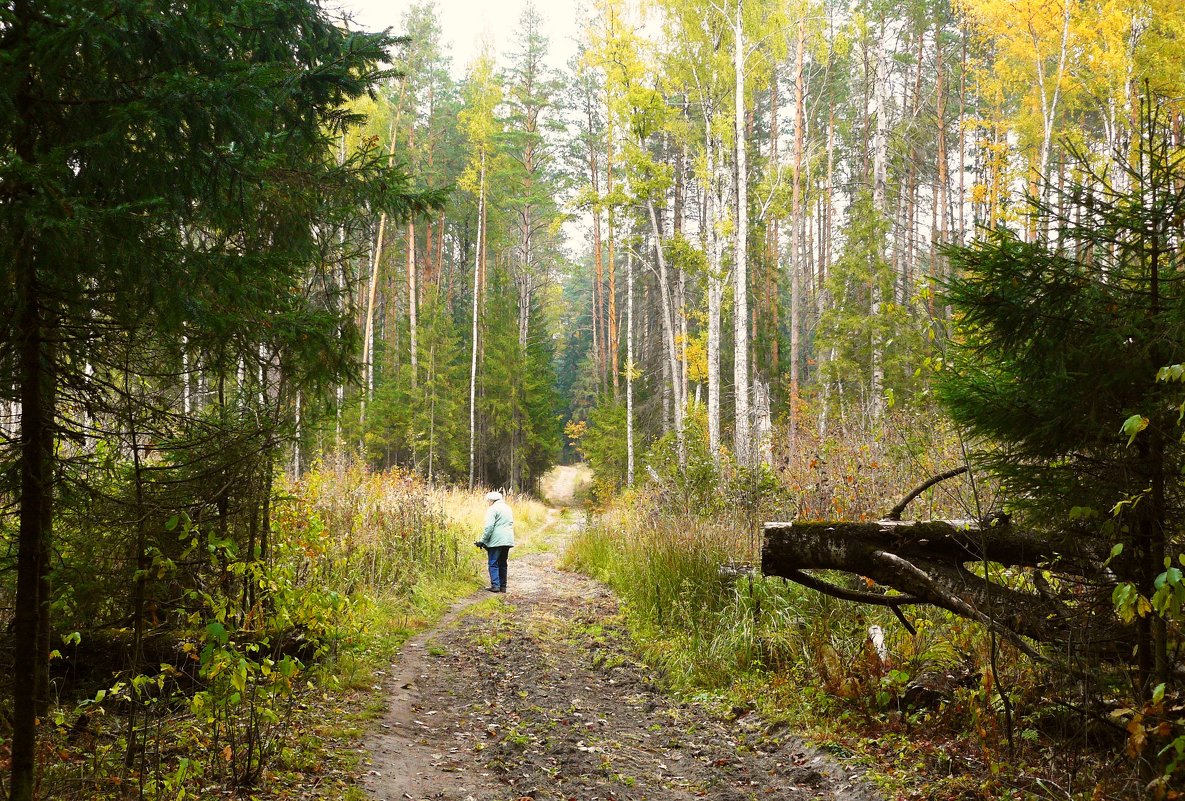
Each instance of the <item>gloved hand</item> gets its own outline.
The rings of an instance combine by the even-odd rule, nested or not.
[[[479,548],[484,549],[487,547],[484,542],[483,542],[479,540],[474,542],[474,545]]]

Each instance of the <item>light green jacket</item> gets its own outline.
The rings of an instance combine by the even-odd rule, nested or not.
[[[511,508],[502,499],[491,504],[487,512],[482,536],[480,541],[488,547],[514,546],[513,515]]]

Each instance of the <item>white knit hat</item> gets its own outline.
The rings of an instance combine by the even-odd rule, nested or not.
[[[501,500],[503,497],[501,493],[497,491],[491,491],[485,496],[487,500],[492,502]]]

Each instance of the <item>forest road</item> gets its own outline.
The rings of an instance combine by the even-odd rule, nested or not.
[[[361,784],[371,797],[380,801],[443,799],[450,801],[594,800],[819,799],[870,801],[879,797],[861,781],[857,769],[844,767],[751,713],[722,719],[702,705],[665,697],[648,668],[636,661],[613,594],[594,580],[556,568],[556,552],[544,549],[511,561],[507,594],[476,593],[458,603],[435,628],[410,640],[385,681],[391,698],[387,713],[364,743],[371,760]],[[552,510],[548,527],[551,541],[564,541],[583,523],[579,514]]]

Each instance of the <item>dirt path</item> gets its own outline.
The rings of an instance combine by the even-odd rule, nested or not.
[[[555,507],[572,507],[576,501],[576,496],[580,489],[591,482],[591,473],[586,465],[562,465],[555,468],[544,477],[541,488],[545,498]]]
[[[662,695],[644,666],[635,663],[614,597],[602,586],[582,576],[557,570],[554,554],[546,551],[510,561],[509,593],[500,596],[481,592],[462,601],[436,628],[410,641],[388,680],[391,702],[387,715],[366,745],[373,758],[363,786],[375,800],[514,801],[518,799],[649,799],[655,801],[702,798],[736,801],[743,799],[832,799],[866,801],[877,798],[855,776],[786,734],[766,727],[754,714],[722,721],[698,705],[675,701]],[[578,515],[555,512],[552,525],[561,539],[580,523]]]

